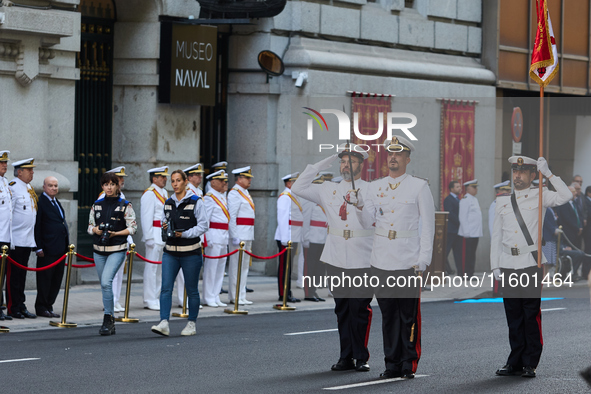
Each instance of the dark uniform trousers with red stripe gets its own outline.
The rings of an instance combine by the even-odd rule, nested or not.
[[[337,316],[337,322],[340,345],[340,359],[344,359],[369,360],[370,355],[368,348],[368,343],[373,311],[370,305],[372,298],[372,289],[363,286],[359,287],[355,285],[353,278],[362,278],[370,273],[370,269],[347,269],[347,270],[326,264],[326,270],[329,277],[338,277],[341,281],[340,286],[331,288],[335,302],[335,313]],[[350,284],[347,280],[342,281],[343,277],[352,279]]]
[[[287,251],[279,256],[279,263],[277,273],[278,285],[278,289],[279,297],[283,297],[285,285],[285,273],[287,262]],[[293,243],[292,241],[291,258],[289,268],[287,286],[287,293],[288,297],[292,297],[291,286],[291,274],[294,258],[298,247],[298,243]],[[281,241],[276,241],[280,252],[287,248],[281,244]]]
[[[416,372],[421,353],[421,325],[420,302],[420,282],[416,278],[415,269],[386,271],[372,267],[371,274],[380,278],[380,287],[376,288],[376,296],[382,315],[382,325],[383,343],[386,369],[401,373]],[[388,285],[388,280],[392,283],[396,283],[396,286]]]
[[[26,270],[8,263],[7,265],[6,278],[7,283],[6,288],[6,301],[8,314],[20,312],[26,309],[25,302],[25,296]],[[17,247],[9,253],[11,258],[22,266],[28,267],[28,263],[31,252],[32,251],[30,247]]]
[[[509,332],[509,339],[511,350],[507,364],[517,367],[524,367],[528,366],[536,368],[540,359],[543,347],[543,342],[541,322],[541,294],[543,269],[535,266],[522,269],[500,269],[504,275],[503,288],[503,301]],[[511,287],[511,276],[519,281],[520,285]]]

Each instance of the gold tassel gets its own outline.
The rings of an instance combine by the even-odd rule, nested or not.
[[[28,185],[28,191],[33,202],[36,212],[38,209],[38,197],[33,188]]]
[[[411,329],[411,333],[410,340],[412,342],[414,342],[414,336],[415,328],[415,324],[414,322]]]
[[[249,265],[249,267],[252,267],[252,256],[250,256]]]

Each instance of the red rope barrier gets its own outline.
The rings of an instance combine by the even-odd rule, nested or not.
[[[47,270],[63,262],[66,258],[67,254],[66,254],[59,259],[53,263],[44,267],[39,268],[27,267],[20,264],[14,260],[9,256],[7,256],[7,260],[12,264],[22,269],[29,271],[40,271]]]
[[[203,254],[203,257],[211,259],[215,259],[224,258],[232,255],[238,253],[239,249],[237,249],[229,253],[219,256],[210,256]]]
[[[93,263],[94,264],[80,265],[76,264],[72,264],[72,267],[75,268],[87,268],[94,267],[97,265]],[[66,266],[68,265],[66,262]]]
[[[76,256],[80,259],[84,261],[93,262],[94,262],[94,259],[92,258],[87,257],[79,254],[80,253],[75,253]],[[73,266],[74,268],[74,265]]]
[[[154,264],[162,264],[162,262],[160,261],[153,261],[146,258],[139,254],[140,253],[135,252],[136,256],[142,260],[149,263]]]
[[[267,257],[254,255],[254,254],[246,250],[244,252],[252,257],[256,259],[261,259],[266,260],[275,258],[281,255],[287,251],[287,249],[283,249],[282,251],[274,255],[270,256]]]

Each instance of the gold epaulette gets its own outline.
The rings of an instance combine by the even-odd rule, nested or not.
[[[417,175],[411,175],[415,178],[420,179],[426,181],[429,186],[429,180],[428,178],[424,178],[416,176]]]
[[[144,194],[149,191],[153,191],[154,189],[155,188],[151,186],[145,190],[143,194]]]
[[[13,186],[16,182],[17,181],[11,181],[9,184],[9,186]]]
[[[210,198],[213,194],[210,192],[209,192],[205,194],[207,195],[205,196],[210,196]]]

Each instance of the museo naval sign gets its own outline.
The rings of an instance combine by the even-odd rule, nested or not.
[[[215,104],[217,57],[217,28],[212,26],[192,25],[162,22],[161,31],[159,90],[159,103],[214,106]]]

